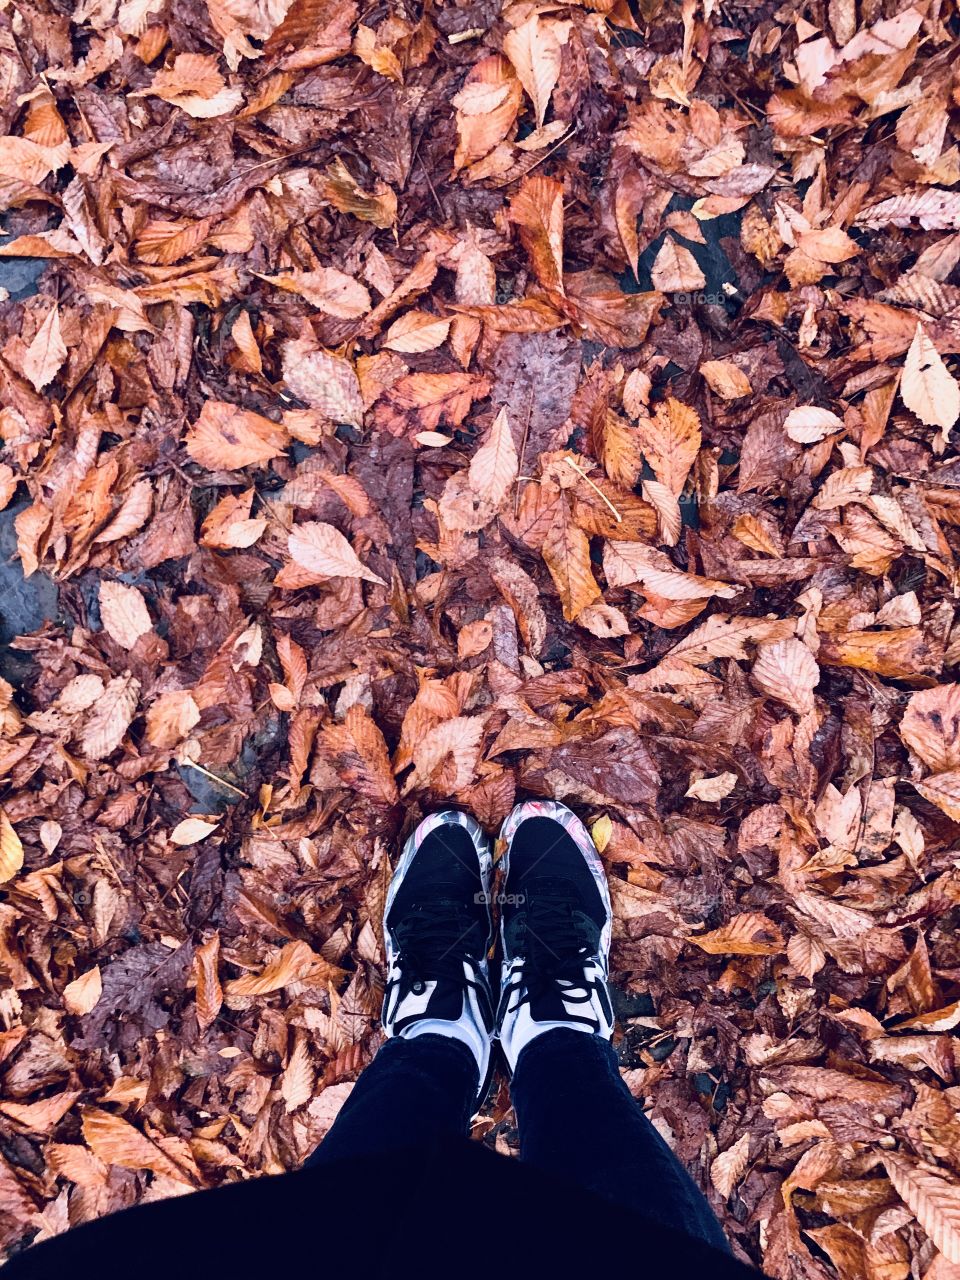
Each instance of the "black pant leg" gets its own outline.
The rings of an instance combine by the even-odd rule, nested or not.
[[[389,1039],[379,1050],[373,1062],[363,1072],[327,1135],[306,1163],[308,1167],[405,1148],[424,1147],[443,1137],[466,1135],[479,1087],[477,1065],[470,1051],[459,1042],[441,1035],[425,1035],[417,1037]]]
[[[521,1052],[511,1086],[520,1131],[521,1159],[577,1184],[644,1217],[722,1249],[729,1248],[721,1228],[704,1195],[645,1116],[620,1077],[615,1054],[609,1043],[597,1036],[559,1028],[539,1035]]]

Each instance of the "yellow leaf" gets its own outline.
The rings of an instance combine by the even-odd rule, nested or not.
[[[8,881],[22,868],[24,860],[24,853],[20,839],[4,811],[0,808],[0,883]]]
[[[67,1012],[74,1015],[84,1015],[90,1012],[98,1002],[102,993],[102,984],[99,966],[95,965],[64,987],[62,995],[63,1005]]]
[[[608,815],[603,815],[591,825],[591,835],[598,852],[603,853],[607,846],[613,833],[613,823]]]

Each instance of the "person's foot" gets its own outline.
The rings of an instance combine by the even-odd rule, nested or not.
[[[487,957],[493,934],[491,913],[492,857],[489,840],[472,816],[454,811],[444,811],[425,818],[408,838],[389,887],[384,914],[384,933],[388,972],[382,1017],[385,1034],[410,1038],[425,1034],[445,1035],[463,1043],[477,1060],[481,1097],[490,1071],[493,1012]]]
[[[563,1027],[611,1038],[614,1020],[606,983],[612,922],[609,892],[601,860],[586,828],[572,811],[556,801],[536,801],[518,805],[505,820],[499,838],[507,843],[501,864],[503,870],[501,931],[503,952],[500,1001],[497,1013],[497,1033],[511,1072],[515,1069],[520,1052],[535,1036]]]

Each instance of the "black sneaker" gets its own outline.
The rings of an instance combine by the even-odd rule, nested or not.
[[[497,1033],[511,1072],[522,1050],[535,1037],[551,1029],[568,1028],[611,1038],[614,1019],[606,982],[612,924],[609,890],[601,861],[587,829],[572,811],[556,801],[536,801],[518,805],[506,818],[499,837],[507,843],[503,857],[501,997],[497,1014]]]
[[[388,973],[382,1017],[385,1034],[410,1038],[427,1033],[449,1036],[463,1043],[477,1059],[481,1097],[485,1093],[490,1071],[493,1012],[487,955],[493,936],[491,912],[492,854],[489,840],[472,816],[454,811],[444,811],[425,818],[408,839],[390,885],[383,918]]]

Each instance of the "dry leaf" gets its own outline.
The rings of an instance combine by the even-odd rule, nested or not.
[[[382,586],[386,585],[382,579],[362,564],[345,537],[333,526],[323,522],[309,522],[295,526],[288,536],[288,549],[294,562],[321,578],[336,577],[359,578]]]
[[[782,703],[800,716],[810,712],[814,706],[814,690],[821,679],[818,664],[808,648],[799,640],[788,638],[759,646],[757,658],[751,671],[751,679],[760,691]]]
[[[171,832],[169,838],[171,843],[182,846],[187,846],[195,844],[204,839],[218,829],[219,823],[215,821],[210,821],[197,817],[188,817],[177,824]]]
[[[513,65],[524,89],[533,103],[538,128],[543,125],[552,92],[559,77],[561,65],[561,46],[550,23],[541,21],[534,12],[522,25],[508,32],[503,41],[503,49]]]
[[[709,954],[726,954],[752,956],[775,955],[783,951],[785,946],[783,936],[777,925],[761,912],[750,912],[736,915],[725,925],[708,933],[692,936],[687,939]]]
[[[99,603],[104,630],[124,649],[132,649],[140,637],[151,632],[153,624],[141,593],[135,587],[102,579],[99,590]]]
[[[706,288],[706,279],[691,252],[675,242],[671,236],[666,235],[651,269],[651,279],[655,288],[665,293],[692,292]]]
[[[64,1007],[68,1013],[75,1015],[85,1015],[91,1012],[98,1002],[102,993],[101,969],[96,965],[65,986],[62,995]]]
[[[0,884],[9,881],[22,868],[24,860],[23,847],[19,837],[4,811],[0,808]]]
[[[186,435],[187,451],[195,462],[210,470],[231,470],[249,466],[260,466],[283,453],[289,444],[289,437],[284,429],[261,415],[222,401],[208,400],[204,405],[199,418]]]
[[[495,508],[499,509],[518,476],[519,462],[505,408],[501,409],[491,427],[488,437],[472,458],[468,472],[469,485],[472,489]]]
[[[919,321],[906,358],[900,386],[901,397],[904,403],[926,425],[940,427],[943,441],[960,416],[960,386],[950,372]]]
[[[46,316],[26,352],[23,359],[23,373],[38,392],[53,380],[67,356],[68,352],[61,334],[61,329],[59,308],[55,303]]]

